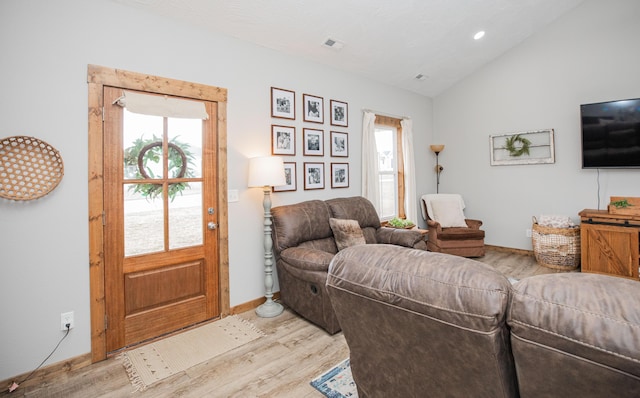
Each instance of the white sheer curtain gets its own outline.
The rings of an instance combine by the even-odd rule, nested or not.
[[[412,119],[405,119],[401,120],[402,136],[403,157],[404,161],[405,203],[406,218],[417,224],[416,184],[415,173],[414,151],[413,140],[412,123]]]
[[[381,210],[380,195],[378,167],[378,154],[375,136],[375,116],[374,112],[364,111],[363,120],[362,147],[362,196],[370,200],[379,214]]]

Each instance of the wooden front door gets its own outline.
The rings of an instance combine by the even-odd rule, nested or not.
[[[133,113],[116,103],[123,94],[123,89],[104,86],[104,244],[106,323],[106,352],[112,351],[219,316],[218,241],[218,207],[216,145],[217,103],[201,100],[209,116],[207,120],[193,118],[179,118]]]

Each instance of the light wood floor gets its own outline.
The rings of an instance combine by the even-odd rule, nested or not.
[[[112,358],[75,371],[68,372],[54,379],[43,379],[37,374],[10,395],[0,391],[0,397],[206,397],[323,397],[308,382],[347,357],[349,352],[342,333],[331,336],[322,330],[299,317],[287,309],[284,314],[272,319],[258,318],[252,310],[238,315],[254,323],[266,336],[155,384],[143,392],[132,393],[133,389],[122,365],[117,359]],[[538,266],[532,256],[489,249],[484,257],[477,260],[491,265],[507,276],[519,279],[538,274],[560,272]]]

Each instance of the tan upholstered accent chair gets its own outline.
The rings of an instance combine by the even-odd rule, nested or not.
[[[421,201],[423,217],[427,223],[428,231],[428,239],[427,246],[429,251],[446,253],[466,257],[482,257],[485,253],[484,242],[485,232],[479,228],[483,221],[471,219],[466,219],[463,211],[466,206],[460,194],[428,194],[422,196]]]

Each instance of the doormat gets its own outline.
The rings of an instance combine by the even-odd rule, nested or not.
[[[252,323],[234,315],[173,336],[143,346],[120,354],[117,358],[121,360],[136,391],[143,391],[152,384],[226,352],[239,347],[264,335],[264,333],[257,329]]]
[[[350,358],[346,359],[328,371],[313,379],[310,384],[328,398],[344,398],[349,397],[356,398],[358,397],[356,385],[353,380],[350,365]]]

